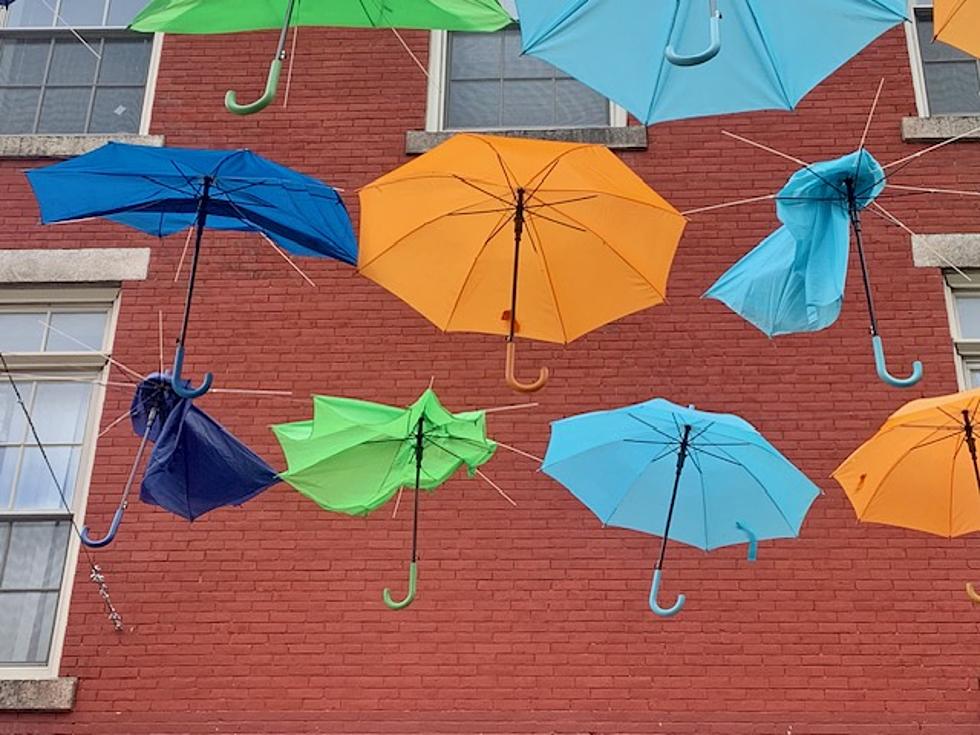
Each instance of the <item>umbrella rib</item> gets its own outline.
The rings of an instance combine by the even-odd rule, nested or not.
[[[503,173],[506,182],[512,196],[516,199],[518,184],[517,177],[509,169],[500,153],[492,143],[485,137],[468,133],[467,137],[471,138],[485,145],[492,150]],[[510,179],[513,177],[513,185]]]
[[[532,212],[528,211],[527,221],[530,221],[534,218],[539,218],[550,222],[557,225],[581,232],[588,232],[582,227],[565,223],[536,211]],[[556,209],[555,211],[564,216],[564,213]]]
[[[702,448],[692,446],[691,449],[695,452],[700,452],[705,455],[724,462],[737,465],[741,465],[742,464],[734,460],[708,451]]]
[[[685,216],[664,199],[665,207],[661,205],[616,192],[603,190],[591,189],[548,188],[547,193],[563,193],[588,194],[597,198],[606,196],[659,211],[667,214],[685,219]]]
[[[761,481],[744,463],[739,462],[725,450],[721,449],[722,453],[727,455],[732,461],[741,466],[748,476],[753,479],[777,510],[791,532],[795,534],[798,533],[798,529],[794,528],[792,524],[785,515],[781,507],[775,500]],[[779,456],[784,461],[789,461]]]
[[[956,459],[965,442],[965,432],[961,437],[953,454],[952,460],[950,464],[950,482],[948,518],[948,527],[950,536],[952,536],[953,526],[953,514],[954,492],[956,468]]]
[[[788,93],[778,65],[766,36],[763,31],[755,10],[751,0],[746,0],[746,6],[754,24],[772,70],[773,74],[777,81],[784,100],[788,108],[791,109],[795,106]]]
[[[557,318],[562,331],[565,344],[569,342],[568,332],[562,315],[562,311],[543,247],[543,241],[537,231],[537,226],[532,217],[528,219],[528,234],[535,251],[538,253],[545,272],[545,276],[548,283],[554,305]]]
[[[474,184],[469,180],[464,177],[454,174],[451,177],[462,183],[492,198],[497,200],[506,205],[514,207],[514,203],[483,188]]]
[[[667,457],[671,456],[676,453],[672,451],[660,455],[649,461],[644,467],[642,471],[638,473],[636,477],[622,494],[610,512],[604,517],[599,517],[604,525],[608,525],[610,521],[615,515],[625,500],[630,494],[633,488],[645,472],[654,464]]]
[[[664,437],[672,441],[680,441],[677,437],[670,435],[653,425],[636,416],[632,413],[627,411],[626,415],[643,425]]]
[[[956,430],[937,438],[921,441],[912,447],[907,451],[910,453],[915,450],[923,448],[946,441],[964,433],[962,430]]]
[[[579,151],[589,148],[589,144],[585,144],[572,147],[556,155],[554,159],[543,166],[528,179],[531,185],[529,194],[533,197],[542,187],[549,176],[554,172],[561,160],[566,156]],[[537,177],[543,174],[542,179],[535,186],[533,183]]]
[[[935,41],[941,33],[945,31],[949,24],[954,20],[956,16],[963,8],[966,4],[968,0],[960,0],[959,4],[952,11],[944,24],[938,28],[934,28],[933,39]]]

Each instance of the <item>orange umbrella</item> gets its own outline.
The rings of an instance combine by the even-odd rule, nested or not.
[[[833,476],[844,489],[860,520],[908,528],[951,538],[980,530],[980,471],[977,442],[980,431],[977,416],[980,411],[980,388],[951,395],[912,401],[893,413],[876,434],[859,448],[833,472]],[[980,603],[980,596],[968,583],[967,590],[973,600]]]
[[[507,340],[506,379],[513,389],[528,392],[542,388],[549,375],[546,367],[533,383],[522,383],[514,376],[514,340],[516,336],[563,344],[620,317],[663,302],[669,268],[687,220],[605,147],[460,133],[419,158],[370,183],[360,191],[361,210],[359,271],[402,299],[443,330],[503,335]]]
[[[934,20],[934,38],[962,50],[971,55],[980,57],[980,0],[934,0],[933,16]]]

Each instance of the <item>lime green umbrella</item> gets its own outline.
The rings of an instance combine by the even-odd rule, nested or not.
[[[392,609],[400,609],[411,603],[416,594],[419,490],[433,490],[443,484],[464,464],[472,474],[495,453],[496,444],[487,438],[485,411],[475,411],[453,414],[444,408],[433,391],[429,389],[410,407],[400,408],[364,401],[315,395],[312,420],[277,425],[272,428],[284,452],[288,468],[280,478],[327,510],[354,516],[365,515],[382,505],[403,487],[414,487],[413,533],[408,595],[402,601],[394,601],[386,587],[383,594],[385,604]]]
[[[495,32],[513,21],[496,0],[151,0],[129,26],[135,31],[186,34],[218,34],[281,28],[277,52],[271,64],[264,94],[254,104],[238,105],[235,91],[228,91],[225,100],[227,109],[236,114],[245,115],[260,111],[270,104],[275,96],[283,61],[286,57],[285,45],[288,29],[292,26],[323,26],[369,28],[392,28]]]

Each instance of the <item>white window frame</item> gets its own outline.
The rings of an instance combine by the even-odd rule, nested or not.
[[[970,389],[970,365],[980,369],[980,338],[963,338],[959,322],[959,314],[956,303],[957,294],[967,294],[980,300],[980,271],[965,271],[972,281],[968,281],[960,274],[950,271],[945,273],[945,294],[949,327],[952,340],[958,386],[960,390]]]
[[[435,30],[430,32],[426,118],[425,128],[427,132],[450,132],[458,129],[445,127],[445,93],[448,56],[448,31]],[[628,115],[626,109],[609,100],[610,118],[609,128],[622,128],[628,126]],[[523,130],[554,130],[577,129],[573,127],[537,126],[519,126]],[[478,130],[490,131],[514,129],[507,127],[487,127],[476,129],[467,128],[458,130],[472,132]]]
[[[46,288],[20,288],[0,283],[0,307],[7,312],[49,305],[56,307],[105,307],[107,315],[103,354],[93,352],[65,353],[4,353],[12,372],[23,371],[32,375],[42,371],[51,374],[51,380],[57,380],[58,371],[70,374],[76,371],[95,376],[72,501],[71,516],[77,528],[84,528],[84,520],[105,397],[109,363],[105,356],[112,353],[122,295],[118,287],[83,287],[69,286]],[[58,676],[66,631],[71,597],[80,549],[80,541],[74,530],[70,530],[58,604],[56,611],[47,663],[43,665],[31,664],[0,666],[0,680],[50,679]],[[15,520],[48,515],[43,511],[4,511],[0,517]]]

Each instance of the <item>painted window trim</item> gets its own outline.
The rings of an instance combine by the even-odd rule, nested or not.
[[[926,5],[910,0],[909,15],[912,21],[904,23],[910,63],[910,67],[918,118],[930,118],[923,63],[917,35],[917,22],[916,9],[931,7],[931,5]]]
[[[956,303],[956,293],[970,293],[980,297],[980,269],[964,271],[974,280],[971,282],[967,281],[959,274],[953,271],[944,271],[944,290],[958,386],[961,391],[969,388],[969,363],[980,365],[980,339],[967,339],[962,337]]]

